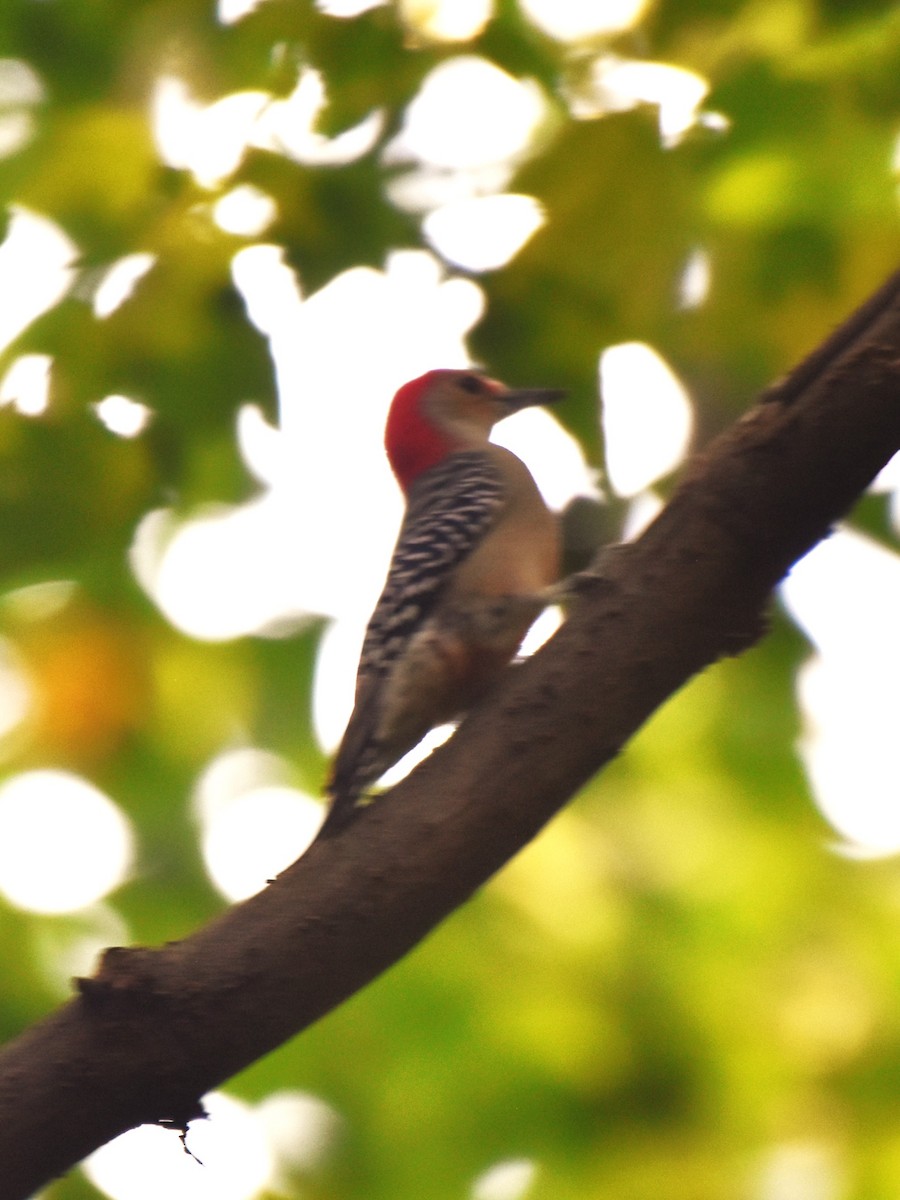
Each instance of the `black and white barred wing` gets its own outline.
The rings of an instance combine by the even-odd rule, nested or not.
[[[358,671],[355,707],[334,762],[329,787],[333,803],[321,831],[325,835],[339,831],[350,819],[359,794],[391,764],[383,760],[379,730],[385,686],[393,666],[400,660],[409,642],[438,603],[455,567],[478,545],[496,519],[504,500],[503,481],[486,454],[476,451],[456,453],[421,476],[412,489],[384,588],[367,628]]]
[[[369,681],[387,673],[410,639],[437,603],[455,567],[478,545],[495,520],[503,501],[503,481],[486,454],[474,451],[454,454],[421,476],[411,491],[406,512],[382,593],[370,620],[363,643],[357,679],[357,697]]]

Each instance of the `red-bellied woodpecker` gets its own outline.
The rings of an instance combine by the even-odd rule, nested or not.
[[[515,655],[528,628],[550,600],[544,592],[560,578],[560,533],[557,519],[546,506],[527,467],[509,451],[488,441],[494,423],[519,409],[556,400],[563,392],[536,389],[514,390],[471,370],[434,370],[399,388],[387,418],[385,443],[390,464],[406,497],[407,507],[382,594],[369,621],[359,664],[354,709],[336,757],[328,789],[333,803],[321,832],[335,833],[351,819],[359,796],[432,728],[463,713],[484,694]]]

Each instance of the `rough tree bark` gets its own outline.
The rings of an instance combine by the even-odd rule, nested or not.
[[[519,850],[583,784],[614,756],[657,707],[699,670],[754,643],[763,633],[769,593],[794,562],[820,540],[900,447],[900,272],[785,380],[769,389],[743,418],[694,458],[671,502],[637,542],[604,554],[601,576],[584,588],[562,629],[540,653],[513,672],[446,745],[338,837],[315,845],[264,892],[229,911],[185,940],[156,949],[112,949],[73,1000],[0,1051],[0,1200],[21,1200],[109,1139],[142,1122],[169,1122],[180,1128],[200,1112],[200,1096],[328,1012],[400,958]]]

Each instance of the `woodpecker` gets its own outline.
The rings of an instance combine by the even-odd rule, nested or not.
[[[320,831],[328,837],[352,820],[361,794],[434,727],[461,715],[483,696],[517,652],[528,628],[551,600],[545,592],[560,578],[561,540],[558,519],[547,507],[526,465],[510,451],[488,441],[495,423],[524,407],[558,401],[563,391],[539,389],[514,390],[473,370],[433,370],[399,388],[390,407],[384,436],[388,460],[406,499],[406,509],[383,590],[369,621],[359,662],[354,708],[334,762],[328,788],[332,805]]]

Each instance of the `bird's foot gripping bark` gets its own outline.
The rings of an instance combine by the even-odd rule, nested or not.
[[[538,593],[533,599],[541,601],[543,607],[562,606],[601,587],[613,586],[613,573],[610,569],[613,557],[628,551],[630,545],[617,543],[601,549],[587,568],[573,573]]]

